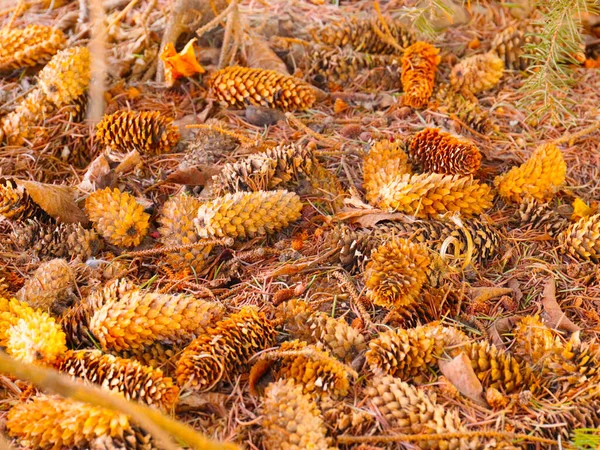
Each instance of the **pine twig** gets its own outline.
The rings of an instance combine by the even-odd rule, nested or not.
[[[201,240],[195,243],[176,246],[164,246],[159,248],[123,253],[117,258],[126,257],[143,257],[160,255],[168,253],[178,253],[178,252],[211,245],[220,245],[226,247],[232,246],[234,241],[233,238],[227,237],[229,238],[215,239],[207,239]]]

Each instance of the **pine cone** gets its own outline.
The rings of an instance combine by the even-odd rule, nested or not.
[[[161,209],[158,222],[161,226],[158,230],[160,234],[162,243],[167,246],[177,246],[197,243],[200,239],[196,231],[193,221],[201,204],[200,200],[194,197],[183,195],[179,195],[166,201]],[[191,267],[196,273],[200,273],[205,265],[213,246],[208,244],[207,246],[200,246],[167,254],[167,262],[176,268],[187,266]]]
[[[345,365],[338,361],[327,351],[301,341],[295,340],[282,343],[280,352],[293,352],[295,356],[282,356],[279,360],[279,366],[276,372],[276,378],[293,379],[302,386],[304,393],[319,396],[343,397],[348,393],[350,386],[348,378],[349,372]]]
[[[377,202],[380,207],[425,218],[449,212],[458,212],[467,217],[481,212],[491,207],[493,195],[489,186],[475,180],[470,176],[461,177],[457,175],[430,174],[414,175],[405,174],[398,177],[392,182],[382,188]]]
[[[166,342],[155,342],[150,345],[144,346],[140,348],[131,348],[118,352],[118,356],[128,359],[134,360],[146,366],[154,368],[159,368],[170,375],[174,372],[177,362],[184,347],[184,344],[172,344]]]
[[[226,164],[218,175],[213,177],[213,185],[217,194],[222,195],[230,192],[270,190],[292,181],[296,182],[311,173],[314,159],[310,148],[305,146],[298,146],[294,144],[287,145],[283,144],[262,153],[254,154],[235,163]]]
[[[322,412],[322,417],[336,435],[343,434],[362,435],[372,428],[376,419],[371,411],[364,410],[343,401],[335,401],[329,398],[321,398],[319,406]],[[366,449],[362,446],[360,447],[353,447],[355,450]],[[375,447],[369,447],[369,449],[375,449]]]
[[[555,345],[547,361],[548,373],[552,375],[552,381],[561,387],[566,382],[567,389],[572,389],[582,385],[598,384],[600,380],[600,346],[597,341],[592,341],[585,343],[581,342],[578,334],[573,334],[569,340],[562,346]]]
[[[358,230],[353,230],[346,226],[339,226],[330,232],[326,239],[325,248],[332,249],[337,249],[338,251],[332,255],[331,264],[339,264],[351,273],[361,272],[372,251],[378,243],[378,240],[373,237],[372,233]]]
[[[197,217],[194,221],[199,235],[204,238],[217,237],[249,238],[274,233],[286,227],[292,222],[299,218],[302,204],[297,194],[282,190],[276,191],[261,191],[249,193],[241,192],[233,194],[227,194],[212,201],[202,204],[198,210]]]
[[[123,414],[86,403],[82,403],[54,396],[39,395],[30,402],[17,404],[9,411],[6,424],[9,435],[17,438],[26,448],[41,449],[89,448],[97,438],[106,438],[109,445],[105,448],[124,448],[128,450],[150,450],[154,448],[148,435],[130,422],[129,418]]]
[[[424,434],[464,433],[468,430],[463,425],[457,412],[444,406],[437,404],[435,395],[430,395],[422,390],[391,376],[375,377],[366,389],[366,393],[371,402],[387,422],[389,427],[402,433],[419,435]],[[482,448],[477,437],[469,438],[435,439],[428,441],[419,441],[419,447],[425,449],[451,449],[461,450]]]
[[[2,43],[0,50],[0,71],[19,69],[26,67],[31,67],[48,62],[57,51],[62,49],[66,42],[66,38],[62,31],[53,27],[38,25],[29,25],[23,29],[7,28],[0,29],[0,40]]]
[[[262,407],[262,426],[263,444],[266,450],[300,450],[305,449],[326,450],[330,449],[330,439],[326,438],[327,430],[318,408],[312,398],[302,392],[302,386],[291,380],[280,380],[269,384],[265,391],[265,396]]]
[[[118,351],[132,349],[141,349],[158,341],[166,341],[178,344],[184,344],[190,341],[194,336],[204,332],[208,326],[221,318],[223,313],[223,308],[218,304],[204,301],[191,296],[150,293],[144,293],[137,290],[124,293],[118,298],[111,298],[95,311],[89,322],[89,329],[97,339],[103,350],[107,351],[111,350]]]
[[[12,221],[24,220],[31,217],[35,217],[44,220],[48,218],[47,214],[43,212],[39,206],[34,202],[26,191],[23,186],[19,186],[9,179],[0,179],[0,215]]]
[[[317,202],[315,203],[326,211],[333,213],[344,207],[344,198],[348,196],[335,172],[329,170],[319,163],[315,161],[313,165],[313,169],[311,174],[310,181],[313,195],[327,202],[327,205],[322,206]]]
[[[514,343],[511,349],[512,353],[523,360],[540,368],[545,366],[545,360],[557,346],[553,331],[542,322],[539,316],[526,316],[517,323],[514,332]]]
[[[441,60],[438,49],[427,43],[419,41],[409,47],[405,52],[402,59],[402,72],[401,79],[404,92],[404,104],[411,107],[419,109],[426,107],[429,99],[432,95],[437,71],[437,67]]]
[[[274,326],[262,313],[252,307],[243,307],[240,312],[236,313],[216,324],[214,328],[210,328],[189,344],[182,354],[177,366],[177,378],[179,386],[185,386],[200,390],[210,390],[220,381],[233,376],[243,370],[253,355],[271,346],[275,342],[276,332]]]
[[[494,183],[500,195],[508,200],[521,203],[527,195],[542,201],[546,201],[552,198],[558,189],[565,181],[566,165],[560,150],[554,144],[541,144],[533,153],[527,161],[518,167],[514,167],[506,173],[495,178]]]
[[[53,259],[40,265],[23,287],[17,292],[16,297],[21,301],[25,301],[34,308],[40,308],[45,311],[50,311],[55,315],[60,315],[72,302],[74,297],[75,281],[75,273],[69,265],[64,259]]]
[[[6,337],[6,333],[9,328],[17,324],[21,318],[29,317],[36,314],[36,311],[25,302],[21,302],[16,299],[7,299],[0,296],[0,346],[5,346]]]
[[[393,181],[399,175],[412,173],[411,167],[408,161],[407,150],[407,143],[395,137],[392,141],[386,139],[378,140],[372,144],[369,153],[365,157],[363,163],[363,186],[367,201],[372,202],[377,198],[380,189],[387,184]]]
[[[558,236],[559,242],[563,250],[577,259],[584,260],[590,260],[597,262],[600,258],[600,214],[594,215],[582,218],[577,222],[571,225]]]
[[[139,150],[143,154],[155,155],[169,152],[177,143],[180,137],[179,129],[173,123],[173,119],[166,117],[155,111],[149,112],[127,111],[123,110],[106,116],[97,124],[96,138],[103,144],[121,151]]]
[[[504,62],[493,52],[471,56],[464,59],[453,67],[450,77],[450,85],[458,91],[465,91],[475,94],[492,88],[498,84],[504,72]]]
[[[520,205],[517,211],[520,228],[524,228],[527,225],[535,229],[541,229],[551,236],[555,237],[569,226],[569,214],[562,214],[559,210],[548,203],[542,203],[531,198],[526,198]]]
[[[10,145],[19,145],[23,144],[25,140],[29,141],[46,135],[46,131],[40,126],[48,115],[55,109],[47,101],[45,94],[41,89],[33,89],[13,111],[2,118],[0,136],[2,138],[2,130],[6,138],[6,142]]]
[[[451,134],[443,132],[436,128],[425,128],[414,135],[410,142],[408,150],[410,156],[420,167],[425,172],[431,172],[450,175],[467,175],[475,173],[480,167],[482,157],[478,148],[470,141],[452,136]]]
[[[516,70],[525,70],[531,63],[531,59],[525,57],[525,51],[524,46],[527,44],[540,44],[540,38],[536,36],[531,36],[527,34],[536,32],[537,27],[528,26],[523,29],[518,29],[512,26],[509,26],[494,37],[491,44],[491,51],[497,54],[504,62],[505,68]]]
[[[180,168],[185,169],[200,165],[215,164],[222,157],[229,154],[239,146],[239,141],[233,137],[222,133],[216,130],[204,129],[198,129],[191,139],[187,146],[187,150],[180,164]]]
[[[450,115],[454,115],[468,127],[477,132],[487,135],[492,133],[498,130],[498,127],[493,121],[488,111],[481,107],[477,98],[473,95],[469,93],[459,92],[451,88],[449,84],[441,84],[437,91],[435,101],[438,111]]]
[[[314,90],[310,85],[297,78],[279,73],[275,71],[256,68],[249,68],[236,66],[222,69],[213,74],[208,83],[214,96],[224,105],[244,108],[249,104],[256,106],[263,106],[281,109],[285,111],[304,110],[310,108],[316,99]]]
[[[105,354],[98,350],[82,350],[80,351],[69,351],[58,360],[57,369],[76,378],[81,378],[88,382],[100,385],[104,388],[123,394],[127,400],[137,401],[169,411],[176,403],[179,390],[173,383],[172,379],[164,376],[161,370],[146,367],[138,362]]]
[[[85,205],[86,211],[90,219],[94,224],[97,231],[108,241],[116,246],[131,247],[137,246],[148,232],[150,216],[144,212],[144,208],[138,204],[133,196],[115,189],[106,188],[91,194],[86,200]]]
[[[418,244],[413,243],[405,239],[393,239],[379,247],[371,253],[371,260],[367,265],[364,275],[367,294],[372,300],[377,305],[392,309],[397,308],[414,303],[429,275],[431,262],[427,249]]]

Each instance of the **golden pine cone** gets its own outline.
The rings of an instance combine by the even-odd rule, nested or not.
[[[82,403],[56,396],[39,395],[29,402],[17,404],[9,411],[6,424],[9,435],[17,438],[24,447],[35,449],[91,448],[98,438],[107,438],[107,449],[125,448],[129,450],[149,450],[155,447],[151,443],[150,436],[132,424],[127,416],[117,412],[92,405],[88,403]]]
[[[359,230],[353,230],[346,226],[339,226],[330,232],[326,238],[326,248],[331,249],[337,249],[337,252],[332,255],[331,264],[339,264],[351,273],[362,271],[365,263],[370,256],[373,249],[377,246],[378,242],[370,232]]]
[[[148,112],[128,111],[122,110],[106,116],[97,124],[96,138],[103,144],[121,151],[128,151],[137,150],[144,154],[155,155],[170,152],[180,139],[179,128],[173,124],[173,119],[164,116],[156,111]]]
[[[95,311],[89,322],[89,329],[97,339],[102,349],[106,351],[119,351],[131,349],[141,349],[158,341],[166,341],[178,344],[184,344],[190,341],[194,336],[204,332],[213,323],[221,318],[223,314],[223,309],[220,305],[185,295],[176,295],[152,293],[145,293],[138,290],[133,290],[125,293],[119,297],[110,299]]]
[[[23,220],[31,217],[35,217],[45,221],[48,217],[32,199],[23,187],[8,179],[0,179],[0,215],[11,221]]]
[[[264,314],[253,307],[243,307],[240,311],[216,324],[214,328],[210,328],[189,344],[182,354],[177,365],[177,378],[179,386],[185,386],[200,390],[207,390],[212,388],[220,381],[234,375],[243,369],[256,353],[273,345],[276,337],[276,331],[273,325]]]
[[[442,84],[437,90],[435,97],[435,101],[438,111],[450,115],[454,115],[462,122],[473,130],[482,134],[490,134],[498,130],[498,126],[493,121],[488,111],[481,107],[478,99],[473,94],[456,91],[448,84]]]
[[[98,350],[82,350],[78,351],[69,351],[59,359],[57,369],[70,375],[101,386],[113,391],[122,393],[126,399],[140,402],[166,410],[170,410],[175,404],[178,398],[179,388],[173,384],[173,379],[164,376],[161,370],[143,366],[138,362],[105,354]]]
[[[302,392],[302,386],[291,380],[280,380],[269,384],[265,390],[265,396],[262,406],[262,424],[263,445],[266,450],[300,450],[304,449],[329,450],[331,442],[326,436],[327,429],[320,415],[320,411],[311,397]]]
[[[0,346],[5,346],[6,342],[6,333],[8,329],[17,324],[20,319],[37,314],[35,310],[26,303],[13,298],[9,300],[9,299],[0,296]]]
[[[286,227],[292,222],[299,218],[302,207],[302,203],[298,195],[284,190],[275,191],[260,191],[248,193],[242,192],[231,194],[227,194],[212,201],[202,204],[198,210],[197,217],[194,221],[199,235],[204,238],[215,237],[250,238],[274,233]]]
[[[21,289],[17,292],[16,297],[21,301],[25,301],[34,308],[39,308],[45,311],[49,311],[55,315],[60,315],[73,301],[75,285],[75,273],[67,262],[63,259],[54,259],[41,264]]]
[[[366,395],[392,429],[408,434],[427,434],[464,433],[468,430],[463,425],[457,412],[437,403],[435,394],[430,394],[397,378],[391,376],[375,377],[366,389]],[[469,438],[435,439],[428,441],[419,441],[419,447],[424,449],[455,450],[477,449],[482,448],[477,437]]]
[[[480,213],[492,206],[493,193],[487,184],[481,183],[469,176],[461,177],[457,175],[434,174],[411,175],[407,174],[399,176],[392,182],[382,188],[377,203],[382,208],[402,212],[419,217],[426,218],[450,212],[459,213],[466,217]]]
[[[554,144],[542,144],[534,151],[529,159],[518,167],[513,167],[510,171],[495,178],[494,183],[500,196],[508,200],[520,203],[528,196],[542,201],[546,201],[552,198],[560,186],[565,182],[566,166],[562,153]]]
[[[213,74],[208,83],[214,96],[224,105],[244,108],[248,105],[261,106],[280,109],[285,111],[304,110],[310,108],[316,100],[315,92],[311,86],[300,79],[271,70],[235,66],[222,69]]]
[[[407,143],[395,137],[393,141],[388,139],[382,139],[373,143],[363,162],[363,186],[367,201],[372,202],[377,198],[380,189],[387,184],[393,181],[399,175],[412,173],[412,169],[408,161],[407,148]]]
[[[600,214],[590,216],[581,218],[578,222],[572,224],[558,236],[559,242],[564,251],[571,255],[576,259],[598,261],[600,258]]]
[[[343,397],[348,393],[350,386],[348,377],[349,372],[346,366],[333,357],[329,352],[318,347],[299,340],[283,342],[280,348],[280,352],[290,352],[294,354],[280,357],[276,378],[293,379],[302,386],[304,393],[319,396]]]
[[[524,46],[527,44],[539,44],[540,40],[539,36],[532,36],[531,33],[536,33],[537,27],[533,26],[526,26],[525,28],[519,29],[513,26],[509,26],[496,35],[492,41],[491,46],[491,52],[496,53],[503,61],[506,68],[516,70],[525,70],[531,64],[532,60],[525,57],[525,51]]]
[[[48,103],[44,92],[40,89],[34,89],[16,106],[15,110],[3,117],[1,122],[0,139],[3,131],[6,141],[10,145],[20,145],[27,141],[31,141],[45,136],[47,132],[41,125],[45,119],[54,109],[52,105]]]
[[[48,62],[57,52],[63,48],[66,42],[66,38],[62,31],[53,27],[38,25],[29,25],[22,29],[10,28],[3,28],[0,32],[0,40],[2,43],[0,50],[0,71],[19,69],[26,67],[31,67]]]
[[[439,50],[430,44],[420,41],[407,48],[402,58],[402,70],[401,79],[404,92],[404,104],[411,107],[419,109],[426,107],[429,99],[432,95],[437,71],[437,67],[441,60],[439,54]]]
[[[392,330],[381,333],[378,338],[372,339],[369,344],[369,349],[366,353],[366,360],[375,375],[390,375],[405,379],[421,374],[427,373],[429,366],[434,365],[443,354],[446,347],[458,345],[467,341],[467,337],[460,330],[450,327],[445,327],[435,323],[413,328]]]
[[[504,72],[504,62],[493,52],[489,52],[484,54],[471,56],[464,59],[454,66],[450,75],[450,85],[457,90],[469,92],[475,94],[492,88],[498,84]]]
[[[388,308],[398,308],[415,302],[423,286],[427,280],[430,271],[431,261],[427,249],[419,244],[415,244],[405,239],[392,239],[380,246],[371,253],[370,261],[367,265],[364,275],[367,294],[376,305]]]
[[[322,414],[323,419],[336,434],[343,434],[362,435],[368,430],[372,428],[376,419],[370,411],[357,407],[350,403],[343,401],[335,401],[330,398],[321,398],[319,404]],[[352,447],[357,450],[363,447]]]
[[[85,201],[85,209],[99,234],[112,244],[118,246],[131,247],[138,246],[148,232],[150,215],[144,212],[144,208],[136,202],[135,198],[129,194],[115,189],[106,188],[91,194]]]
[[[118,352],[117,356],[124,358],[133,360],[150,367],[155,368],[159,368],[170,375],[174,372],[177,362],[184,347],[184,344],[174,344],[158,342],[139,348],[132,348]]]
[[[167,246],[177,246],[197,243],[200,239],[196,231],[193,220],[196,216],[201,203],[197,198],[185,195],[179,195],[166,201],[161,209],[158,222],[161,226],[158,230],[160,234],[162,243]],[[191,267],[196,273],[200,273],[204,267],[211,251],[213,247],[211,244],[204,246],[200,246],[167,254],[167,262],[176,268],[184,267]]]
[[[545,365],[544,361],[557,346],[553,331],[542,322],[539,316],[524,316],[516,325],[514,332],[514,343],[511,349],[513,354],[526,361],[539,367]]]
[[[569,389],[585,384],[598,384],[600,381],[600,346],[596,340],[585,343],[581,342],[578,333],[574,333],[568,341],[563,346],[555,345],[547,361],[548,373],[552,375],[552,382],[560,385],[566,382]]]
[[[229,163],[225,165],[219,174],[213,177],[213,184],[215,192],[219,195],[243,191],[253,191],[270,190],[292,181],[296,182],[311,173],[314,159],[311,148],[294,144],[283,144],[264,152],[253,154],[235,163]]]
[[[539,229],[544,230],[550,236],[555,237],[567,228],[570,223],[570,214],[548,203],[542,203],[532,198],[528,197],[520,205],[517,211],[518,217],[518,223],[521,229],[529,226],[534,229]]]
[[[336,174],[316,161],[313,164],[313,170],[311,174],[310,181],[313,195],[317,196],[326,202],[326,205],[315,202],[318,206],[329,212],[336,212],[344,206],[344,198],[348,196],[339,179]]]
[[[408,150],[410,156],[421,168],[425,172],[431,172],[450,175],[469,175],[475,173],[480,167],[482,156],[478,148],[470,141],[452,136],[452,135],[437,128],[425,128],[414,135],[411,140]]]

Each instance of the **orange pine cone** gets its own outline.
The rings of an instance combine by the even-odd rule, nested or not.
[[[402,71],[401,80],[405,94],[404,99],[404,104],[414,108],[424,108],[427,104],[433,92],[435,78],[437,71],[437,67],[441,60],[439,54],[439,50],[430,44],[419,41],[409,47],[405,52],[402,59]]]

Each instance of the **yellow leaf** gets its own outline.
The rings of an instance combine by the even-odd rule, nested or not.
[[[195,38],[188,42],[181,52],[177,53],[174,47],[173,43],[167,43],[160,56],[165,66],[165,80],[168,87],[171,87],[177,79],[183,76],[188,77],[198,73],[202,73],[206,72],[202,65],[197,61],[194,49]]]
[[[573,212],[570,220],[576,221],[582,218],[587,217],[594,213],[594,208],[588,206],[581,198],[576,198],[573,202]]]

